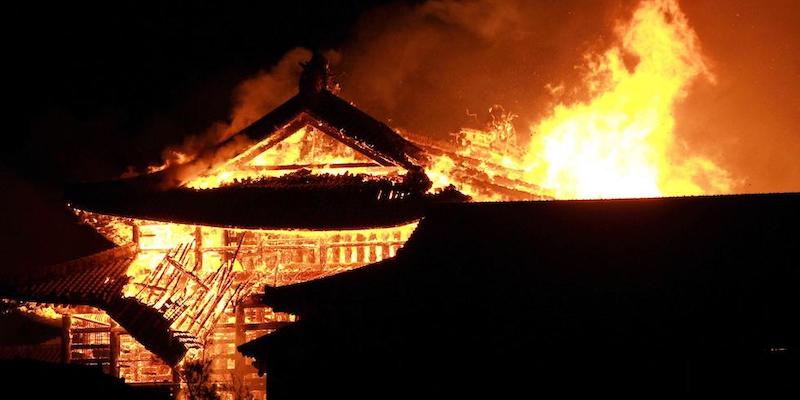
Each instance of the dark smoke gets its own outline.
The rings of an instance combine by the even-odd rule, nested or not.
[[[360,107],[411,131],[439,138],[471,122],[466,111],[482,116],[492,104],[500,104],[519,117],[519,133],[528,133],[526,127],[544,116],[555,101],[575,102],[583,99],[579,81],[584,54],[601,52],[613,38],[613,25],[629,17],[638,1],[461,1],[433,0],[417,6],[399,5],[372,11],[356,29],[355,40],[342,48],[343,95],[357,101]],[[715,85],[699,79],[676,112],[678,123],[676,134],[681,144],[713,159],[737,181],[734,192],[800,191],[800,3],[791,0],[745,1],[681,0],[681,6],[698,34],[716,81]]]
[[[606,41],[612,38],[611,29],[615,20],[624,17],[629,10],[622,1],[602,1],[587,3],[580,0],[535,2],[521,0],[501,1],[482,0],[474,1],[434,0],[415,5],[397,3],[367,12],[356,26],[351,40],[328,54],[334,65],[335,79],[343,85],[342,96],[395,127],[436,138],[446,138],[449,133],[475,121],[468,114],[486,117],[490,106],[498,104],[518,110],[520,115],[531,117],[542,113],[553,100],[547,86],[580,76],[581,55],[591,48],[602,49]],[[241,83],[235,92],[236,102],[229,122],[216,124],[203,134],[189,137],[180,145],[166,150],[163,157],[168,163],[176,161],[176,153],[195,154],[238,131],[295,93],[300,61],[311,57],[308,50],[292,49],[272,68]]]
[[[637,0],[567,1],[481,0],[433,0],[416,4],[398,3],[368,11],[354,28],[352,38],[336,50],[335,78],[342,84],[342,96],[368,112],[398,128],[441,140],[461,127],[480,124],[493,104],[500,104],[517,116],[518,133],[528,135],[527,127],[547,114],[555,102],[570,103],[587,99],[580,81],[585,54],[603,52],[614,38],[614,25],[629,18]],[[800,4],[787,0],[721,2],[706,0],[680,3],[697,33],[717,81],[713,84],[699,79],[677,111],[679,144],[694,149],[697,154],[710,157],[731,174],[738,183],[733,189],[737,192],[791,191],[800,189],[800,164],[795,160],[800,151],[800,71],[798,38],[800,34]],[[229,122],[212,128],[208,134],[188,139],[183,147],[194,151],[207,144],[214,143],[240,129],[294,93],[299,61],[309,57],[308,51],[297,49],[290,51],[274,68],[242,83],[236,91],[237,105]]]
[[[163,161],[167,166],[181,164],[195,157],[192,170],[204,170],[237,153],[249,144],[238,140],[220,149],[213,148],[237,132],[246,127],[296,93],[297,82],[301,71],[300,62],[310,58],[312,52],[301,48],[296,48],[287,52],[276,65],[243,81],[235,88],[233,96],[233,108],[228,121],[218,121],[201,134],[187,136],[181,144],[167,148],[162,152]],[[189,170],[183,169],[182,174],[190,174]],[[174,177],[181,180],[187,176]]]
[[[396,5],[376,10],[365,16],[356,30],[355,39],[343,47],[342,76],[343,95],[357,101],[358,105],[398,126],[420,134],[440,138],[472,122],[468,114],[485,117],[492,104],[499,104],[522,117],[518,121],[522,128],[547,111],[555,100],[548,88],[577,82],[581,74],[582,55],[592,49],[602,50],[613,37],[612,29],[615,21],[626,17],[632,9],[624,1],[493,1],[489,0],[467,1],[433,0],[416,6]],[[561,100],[577,100],[579,93],[565,91]]]

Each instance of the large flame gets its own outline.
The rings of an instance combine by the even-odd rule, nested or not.
[[[677,102],[684,97],[691,82],[701,76],[713,79],[704,62],[698,39],[675,0],[649,0],[641,3],[630,22],[619,29],[620,44],[610,49],[596,62],[590,64],[591,72],[585,81],[589,88],[599,88],[598,94],[589,102],[572,105],[558,105],[551,115],[532,127],[533,134],[525,161],[525,179],[534,182],[558,198],[648,197],[670,195],[690,195],[728,192],[731,178],[711,160],[693,154],[677,145],[674,133],[675,121],[673,110]],[[624,54],[639,60],[630,71],[623,61]]]
[[[453,153],[441,155],[427,170],[439,186],[453,184],[476,200],[512,200],[526,198],[512,195],[488,196],[463,176],[470,168],[455,160],[460,156],[475,157],[475,147],[481,147],[483,155],[477,157],[486,162],[477,168],[495,186],[499,177],[510,179],[500,185],[522,192],[561,199],[643,197],[729,193],[731,181],[728,173],[709,159],[694,153],[676,139],[674,109],[677,103],[686,96],[691,83],[701,77],[714,81],[700,50],[699,40],[675,0],[645,0],[636,9],[630,21],[616,28],[618,43],[601,55],[587,55],[588,70],[583,83],[591,96],[590,100],[573,104],[558,104],[548,116],[531,126],[531,140],[525,154],[519,158],[506,150],[515,144],[497,139],[510,136],[506,133],[508,122],[490,125],[483,135],[491,145],[475,141]],[[478,132],[462,130],[461,134],[475,136]],[[505,143],[506,151],[497,146]],[[533,185],[525,188],[520,182]]]
[[[433,161],[425,169],[433,184],[433,192],[451,184],[477,201],[643,197],[730,193],[732,180],[728,173],[711,159],[690,148],[676,136],[675,106],[687,95],[692,83],[701,78],[714,81],[701,51],[699,40],[675,0],[642,0],[630,20],[616,27],[616,43],[603,53],[586,55],[587,70],[581,86],[589,95],[589,101],[557,104],[548,115],[531,126],[531,139],[527,146],[519,146],[511,119],[515,116],[493,107],[492,121],[484,130],[462,129],[458,134],[459,147],[429,142],[423,137],[421,143],[429,152]],[[397,168],[379,168],[341,149],[330,146],[316,147],[323,135],[306,126],[274,148],[255,158],[248,151],[182,183],[187,187],[201,189],[264,177],[279,177],[292,170],[270,168],[279,164],[303,164],[305,154],[315,154],[315,164],[304,167],[316,173],[339,174],[343,172],[390,176],[398,176]],[[174,162],[181,163],[196,157],[176,152]],[[324,148],[322,157],[314,150]],[[250,146],[254,152],[262,147]]]

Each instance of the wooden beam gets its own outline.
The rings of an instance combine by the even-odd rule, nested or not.
[[[71,318],[72,318],[70,314],[62,314],[62,336],[61,359],[63,363],[69,363],[71,358],[71,336],[70,332],[71,324]]]

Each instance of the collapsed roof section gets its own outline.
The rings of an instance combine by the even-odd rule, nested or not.
[[[40,268],[33,273],[12,279],[0,285],[0,297],[22,301],[45,303],[94,306],[103,310],[148,349],[170,365],[174,365],[181,360],[189,348],[196,346],[192,339],[170,329],[170,321],[155,309],[132,298],[123,297],[123,289],[130,279],[125,272],[136,256],[135,244],[116,248],[64,263]]]

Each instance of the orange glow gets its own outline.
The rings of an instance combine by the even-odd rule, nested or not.
[[[325,174],[338,175],[346,173],[386,176],[398,175],[401,171],[399,167],[383,166],[346,145],[310,126],[306,125],[277,143],[272,138],[268,138],[250,148],[237,156],[208,172],[185,182],[184,186],[196,189],[210,189],[243,181],[282,176],[302,168],[307,169],[316,174]]]
[[[233,271],[246,272],[252,275],[247,279],[258,281],[258,285],[282,285],[300,282],[309,278],[290,277],[291,275],[304,273],[312,279],[351,269],[392,257],[415,230],[417,222],[399,226],[368,229],[325,231],[240,229],[170,223],[133,219],[132,223],[139,230],[138,255],[126,272],[132,279],[125,292],[130,296],[139,290],[137,286],[161,261],[165,254],[181,246],[188,247],[189,259],[193,264],[195,250],[202,255],[197,271],[200,277],[213,273],[223,263],[224,255],[240,248]],[[274,255],[264,255],[265,251],[280,254]],[[243,240],[242,245],[238,245],[238,240]]]
[[[265,285],[280,286],[316,279],[394,257],[416,228],[417,222],[404,225],[367,229],[323,231],[249,229],[184,224],[105,215],[75,209],[75,214],[117,245],[135,244],[138,253],[125,272],[130,279],[123,289],[123,295],[156,310],[169,321],[171,331],[178,332],[188,351],[185,358],[201,357],[205,349],[217,348],[226,355],[234,345],[234,339],[214,330],[215,326],[235,323],[234,309],[247,302],[248,297],[263,291]],[[287,135],[279,133],[255,144],[204,172],[183,182],[182,186],[194,189],[211,189],[229,185],[258,183],[260,179],[278,177],[304,169],[313,174],[363,174],[364,178],[400,179],[406,171],[400,167],[383,165],[308,124]],[[263,321],[294,321],[293,316],[274,313],[260,317]],[[137,367],[141,369],[153,364],[148,361]],[[259,307],[247,306],[259,313]]]
[[[413,233],[417,222],[399,226],[352,230],[320,231],[245,229],[192,225],[109,216],[82,211],[75,211],[81,218],[121,246],[135,241],[138,251],[136,257],[126,270],[130,280],[124,289],[124,296],[133,298],[155,309],[164,310],[174,305],[174,313],[166,312],[173,321],[171,327],[174,331],[188,332],[202,341],[228,307],[236,304],[249,295],[263,290],[264,285],[278,286],[302,282],[342,272],[393,257]]]
[[[16,309],[22,312],[33,314],[43,318],[50,319],[59,320],[61,319],[61,315],[54,305],[34,303],[24,303]]]
[[[729,192],[731,178],[712,161],[681,148],[674,135],[675,121],[673,111],[676,102],[685,97],[692,81],[701,76],[711,77],[701,53],[698,39],[674,0],[648,0],[640,5],[629,24],[619,28],[620,46],[612,48],[590,64],[591,72],[585,82],[589,88],[598,88],[598,93],[590,102],[571,105],[558,105],[551,115],[532,127],[533,135],[525,160],[526,179],[537,183],[558,198],[646,197]],[[629,71],[622,58],[626,53],[638,57],[638,63]]]
[[[593,96],[590,101],[573,104],[558,104],[546,118],[531,126],[531,140],[524,155],[518,158],[511,152],[493,147],[508,125],[496,124],[483,134],[491,140],[471,143],[470,147],[460,149],[458,153],[464,155],[475,154],[474,148],[485,149],[479,157],[487,163],[479,167],[493,180],[503,177],[533,185],[522,190],[560,199],[647,197],[728,193],[733,179],[712,160],[685,148],[675,137],[675,121],[673,110],[677,102],[685,97],[692,82],[701,77],[714,80],[703,59],[697,36],[674,0],[646,0],[641,3],[628,23],[617,28],[618,44],[601,55],[587,55],[589,71],[583,83]],[[457,178],[460,166],[447,154],[439,157],[428,169],[438,185],[454,184],[477,200],[497,200],[477,191],[469,183]],[[502,195],[503,200],[514,199]],[[627,59],[637,59],[626,64]]]

